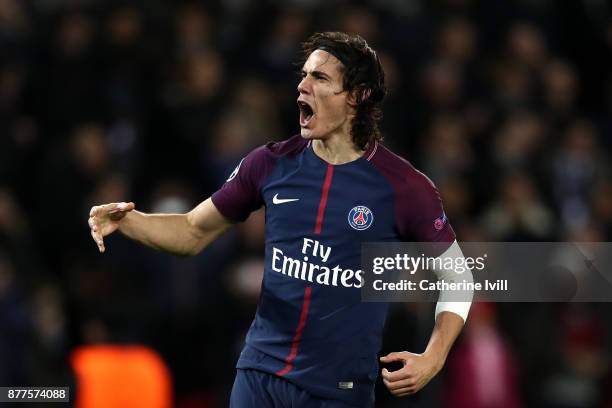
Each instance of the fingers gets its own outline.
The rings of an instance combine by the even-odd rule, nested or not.
[[[403,361],[403,368],[391,372],[384,367],[381,371],[381,376],[385,385],[393,395],[400,397],[416,393],[428,383],[437,371],[431,359],[426,357],[421,354],[417,354],[404,351],[391,353],[381,358],[381,362],[386,363],[397,361]]]
[[[392,352],[387,355],[382,357],[380,357],[380,361],[384,363],[388,363],[396,361],[400,361],[405,362],[406,358],[406,352]]]
[[[134,207],[134,202],[126,203],[123,202],[119,203],[111,203],[92,207],[89,215],[88,224],[91,230],[91,235],[102,254],[105,250],[103,239],[103,235],[100,229],[99,218],[112,213],[116,212],[131,211]]]
[[[105,252],[105,248],[102,236],[92,228],[91,233],[91,235],[95,242],[98,247],[100,253],[101,253]]]
[[[390,372],[386,368],[382,368],[381,375],[385,381],[394,382],[402,380],[408,378],[412,377],[412,373],[407,372],[406,370],[402,369]]]
[[[416,393],[419,389],[416,385],[412,384],[407,386],[391,389],[387,386],[387,388],[389,388],[390,393],[395,396],[404,396]]]
[[[98,247],[100,253],[103,253],[105,250],[105,248],[102,235],[99,231],[99,229],[93,217],[90,217],[88,221],[91,231],[91,235],[95,242]]]
[[[91,234],[98,248],[101,253],[105,252],[105,248],[101,224],[108,223],[108,220],[117,221],[121,219],[126,214],[122,214],[131,211],[135,208],[135,204],[132,202],[121,202],[117,203],[111,203],[92,207],[89,215],[88,224],[91,230]]]
[[[92,207],[90,211],[90,217],[100,216],[106,214],[112,213],[120,211],[130,211],[135,208],[135,204],[132,202],[120,202],[118,203],[111,203]]]
[[[387,388],[391,391],[393,391],[408,387],[412,387],[416,384],[416,380],[412,378],[407,378],[395,381],[390,381],[386,379],[383,378],[383,382]]]
[[[123,202],[119,203],[113,203],[117,205],[109,211],[109,213],[124,212],[132,211],[135,207],[134,203],[132,202],[127,203]]]
[[[408,387],[400,389],[393,391],[391,391],[392,395],[396,396],[397,397],[402,397],[414,394],[418,391],[418,388],[414,387]]]
[[[92,207],[90,211],[90,217],[100,216],[108,213],[114,209],[120,204],[118,203],[109,203],[111,204],[106,204]]]
[[[417,377],[405,377],[399,380],[391,381],[383,377],[383,382],[384,384],[394,396],[404,396],[416,393],[420,388],[417,383]]]

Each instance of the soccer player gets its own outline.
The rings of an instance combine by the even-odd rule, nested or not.
[[[254,150],[243,159],[219,190],[187,214],[146,214],[136,211],[133,203],[114,203],[92,207],[89,221],[91,233],[101,252],[105,250],[103,238],[116,230],[128,237],[156,249],[183,255],[196,255],[234,224],[245,220],[253,210],[265,206],[265,268],[260,303],[237,365],[237,372],[231,396],[231,407],[373,407],[383,327],[388,304],[361,302],[360,291],[365,279],[360,268],[361,242],[392,242],[409,240],[438,243],[443,253],[461,257],[453,231],[444,213],[438,192],[431,181],[410,164],[383,146],[377,124],[380,118],[380,104],[385,94],[384,74],[377,55],[361,37],[335,32],[313,34],[303,45],[305,59],[297,98],[301,134],[279,143],[269,143]],[[439,301],[436,308],[435,327],[424,353],[394,352],[380,358],[381,364],[400,362],[403,368],[393,371],[382,368],[383,382],[393,395],[402,396],[417,392],[439,372],[454,341],[462,328],[469,309],[470,302]]]

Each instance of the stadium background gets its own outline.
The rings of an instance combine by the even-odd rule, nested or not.
[[[69,358],[76,347],[99,344],[142,344],[158,352],[170,371],[175,407],[226,407],[238,353],[256,307],[263,259],[263,216],[257,212],[196,258],[180,259],[153,252],[115,235],[107,240],[107,254],[99,255],[86,223],[91,205],[132,199],[142,211],[185,211],[214,192],[248,150],[269,140],[280,140],[298,132],[296,55],[299,43],[316,30],[340,30],[362,34],[382,57],[389,90],[382,127],[386,143],[435,180],[460,241],[611,240],[612,190],[609,164],[612,130],[612,22],[610,5],[604,0],[441,1],[387,0],[363,2],[308,0],[274,1],[222,0],[203,2],[67,0],[0,0],[0,385],[77,385]],[[419,406],[478,407],[612,407],[610,356],[612,310],[609,304],[501,304],[477,305],[443,372],[418,397],[394,400],[384,388],[378,389],[378,407]],[[395,308],[388,322],[384,351],[422,351],[432,324],[433,305],[407,304]]]

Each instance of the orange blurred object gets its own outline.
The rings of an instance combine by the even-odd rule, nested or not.
[[[71,364],[77,378],[77,388],[75,404],[76,408],[114,408],[118,407],[141,408],[168,408],[172,406],[172,383],[169,371],[162,359],[155,351],[143,346],[132,345],[128,346],[118,345],[96,345],[79,347],[71,355]]]

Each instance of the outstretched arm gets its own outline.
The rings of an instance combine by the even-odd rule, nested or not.
[[[91,229],[91,234],[98,247],[100,252],[105,252],[104,237],[118,230],[127,237],[157,250],[185,256],[197,254],[234,224],[220,213],[209,198],[186,214],[146,214],[135,210],[135,203],[113,203],[93,207],[90,212],[89,224]]]

